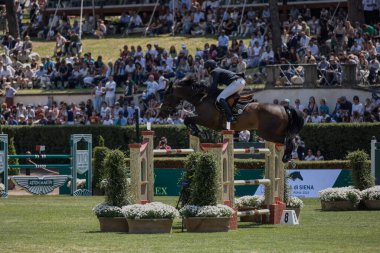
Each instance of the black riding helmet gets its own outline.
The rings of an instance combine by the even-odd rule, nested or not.
[[[211,68],[211,70],[215,69],[217,67],[217,63],[213,60],[207,60],[204,64],[204,68],[208,70]]]

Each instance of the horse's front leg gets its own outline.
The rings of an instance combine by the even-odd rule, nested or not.
[[[187,117],[184,119],[184,123],[189,130],[191,135],[199,137],[200,131],[200,130],[196,124],[197,120],[198,120],[198,116],[190,116],[192,117]]]

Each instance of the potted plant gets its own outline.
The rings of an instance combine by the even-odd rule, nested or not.
[[[129,193],[128,173],[125,164],[125,154],[119,150],[114,150],[108,153],[104,161],[104,165],[106,169],[106,178],[103,183],[105,190],[105,203],[96,206],[94,211],[98,218],[100,225],[101,232],[128,232],[128,223],[121,211],[122,207],[131,203]],[[103,214],[106,213],[106,215],[98,215],[97,213]]]
[[[180,211],[181,216],[185,218],[185,222],[186,228],[188,232],[225,232],[229,231],[229,227],[230,219],[235,211],[228,206],[219,204],[220,205],[213,206],[215,205],[207,206],[185,205]]]
[[[221,179],[220,170],[218,171],[215,156],[211,153],[202,153],[194,153],[188,156],[185,166],[186,169],[193,172],[190,183],[188,186],[188,200],[187,202],[180,211],[181,214],[184,219],[185,226],[188,232],[221,232],[228,231],[230,218],[234,212],[233,208],[223,205],[217,205],[220,198]]]
[[[362,191],[362,199],[367,209],[374,210],[380,210],[380,186],[376,186],[372,187]]]
[[[127,205],[122,208],[122,212],[127,220],[129,228],[129,233],[139,234],[156,233],[171,233],[172,225],[174,218],[179,217],[179,213],[178,210],[171,206],[158,202],[153,202],[142,205],[142,204]]]
[[[93,210],[94,214],[96,215],[98,219],[100,224],[100,228],[102,232],[128,232],[128,223],[126,222],[121,208],[116,206],[111,206],[105,203],[101,203],[96,206]]]
[[[289,210],[294,210],[296,214],[298,220],[300,216],[300,212],[304,205],[303,201],[299,198],[294,196],[289,196],[286,203],[286,209]]]
[[[264,203],[264,199],[266,199],[262,196],[252,195],[246,195],[248,196],[243,196],[239,198],[235,198],[235,206],[238,210],[239,211],[249,211],[259,209]],[[255,215],[253,216],[246,216],[240,217],[240,221],[243,222],[260,222],[261,220],[261,216],[259,215]]]
[[[343,187],[339,188],[328,188],[323,190],[319,192],[321,201],[322,210],[327,211],[337,211],[352,210],[356,210],[359,203],[361,199],[361,192],[353,187]]]

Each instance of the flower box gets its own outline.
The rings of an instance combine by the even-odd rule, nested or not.
[[[357,210],[357,206],[352,202],[348,200],[338,201],[325,201],[321,200],[321,206],[323,211],[350,211]]]
[[[101,232],[127,232],[129,231],[128,224],[127,220],[123,217],[98,217],[99,222],[100,224],[100,228]]]
[[[380,210],[380,200],[364,200],[364,203],[367,209],[372,210]]]
[[[372,187],[362,191],[362,195],[363,201],[368,210],[380,210],[380,186],[375,186],[373,187]]]
[[[184,219],[184,221],[185,225],[188,232],[228,232],[229,230],[230,218],[228,217],[188,217]]]
[[[361,192],[353,187],[342,187],[340,188],[328,188],[323,190],[319,192],[321,201],[321,206],[323,211],[348,211],[357,210],[357,206],[361,200]]]
[[[128,224],[129,228],[129,233],[134,234],[144,234],[163,233],[171,233],[172,226],[173,222],[173,219],[127,219]]]
[[[178,217],[179,215],[178,211],[174,207],[158,202],[154,202],[143,205],[139,204],[125,206],[122,208],[122,212],[128,222],[129,228],[129,233],[139,234],[162,233],[171,233],[171,229],[174,218]]]

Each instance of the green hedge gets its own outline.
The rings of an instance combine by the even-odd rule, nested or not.
[[[317,149],[321,150],[326,159],[345,159],[345,156],[350,152],[358,150],[358,149],[363,150],[370,155],[370,142],[373,136],[376,136],[379,141],[380,139],[380,123],[363,123],[359,124],[345,123],[338,123],[336,124],[307,124],[303,129],[300,134],[306,145],[306,148],[311,148],[315,153]]]
[[[120,149],[124,151],[128,151],[128,144],[136,142],[135,131],[134,126],[123,127],[111,126],[35,126],[31,127],[27,126],[1,126],[1,131],[9,135],[9,137],[14,137],[17,153],[24,153],[29,150],[33,152],[36,145],[45,145],[48,153],[68,153],[70,149],[69,140],[70,134],[81,133],[93,134],[93,141],[98,140],[100,135],[104,138],[105,146],[111,149]],[[341,123],[337,124],[307,124],[300,134],[306,144],[306,148],[310,148],[313,150],[320,149],[325,157],[330,160],[335,159],[344,159],[348,152],[354,151],[360,149],[370,154],[370,141],[374,135],[380,140],[380,123],[358,124],[352,124]],[[189,146],[188,132],[184,126],[175,126],[154,126],[155,136],[154,147],[158,144],[159,139],[163,136],[167,137],[169,145],[173,148],[185,148]],[[220,134],[214,131],[207,130],[207,137],[201,140],[203,142],[209,142],[220,141]]]

